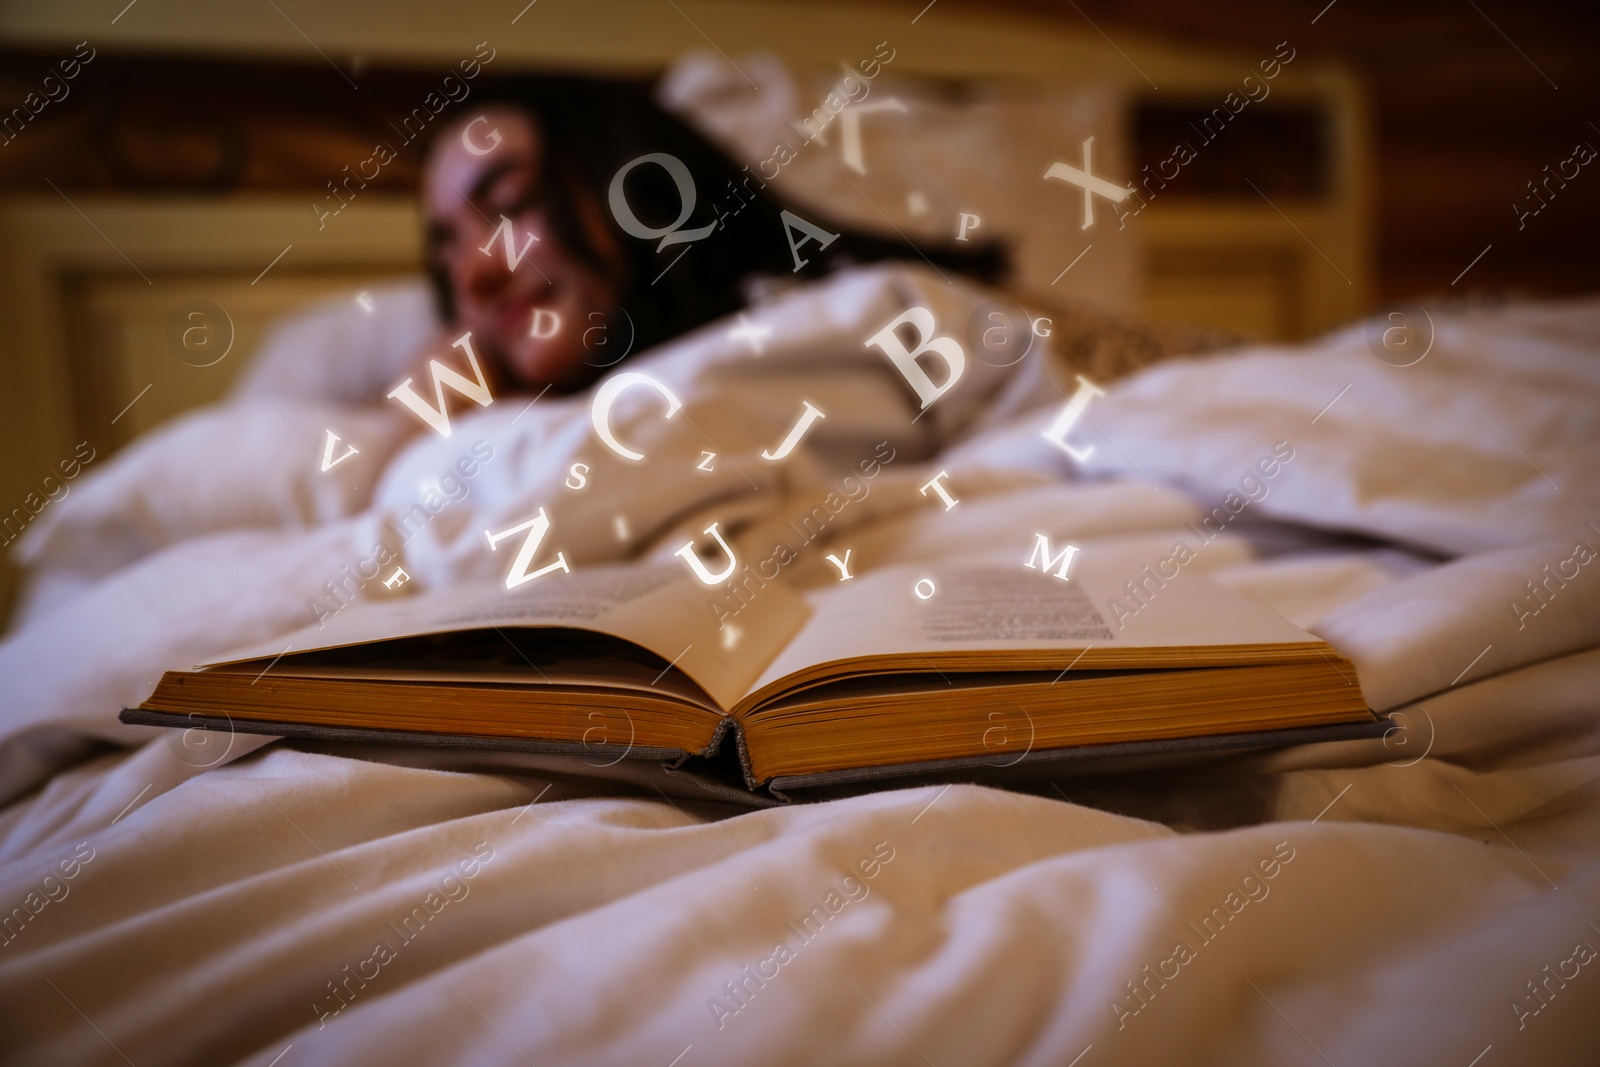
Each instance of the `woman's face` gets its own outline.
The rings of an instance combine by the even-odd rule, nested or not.
[[[423,195],[438,258],[448,279],[456,316],[454,326],[471,331],[475,350],[497,370],[496,378],[515,388],[539,388],[549,385],[560,391],[582,388],[602,372],[585,359],[584,333],[591,313],[607,311],[616,301],[615,286],[563,244],[551,225],[550,208],[541,199],[543,168],[548,164],[540,131],[527,113],[505,105],[492,105],[452,123],[436,143],[425,167]],[[596,199],[579,196],[577,223],[605,258],[615,260],[617,252]]]

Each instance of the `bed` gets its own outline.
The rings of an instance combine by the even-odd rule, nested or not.
[[[0,1007],[6,1061],[92,1063],[898,1063],[1589,1063],[1600,1043],[1597,818],[1600,549],[1600,303],[1592,299],[1430,306],[1420,349],[1394,346],[1387,315],[1334,329],[1336,310],[1304,320],[1305,341],[1238,339],[1150,322],[1131,295],[1119,310],[1051,290],[1047,269],[1000,294],[913,264],[862,268],[762,298],[743,321],[718,322],[628,362],[672,385],[690,419],[666,421],[649,405],[617,406],[615,431],[652,458],[641,468],[595,447],[585,398],[506,398],[462,417],[447,440],[374,401],[435,327],[420,283],[376,278],[281,323],[216,404],[192,408],[111,456],[48,455],[79,468],[16,544],[30,575],[0,656]],[[1396,724],[1383,739],[1218,755],[1183,765],[1057,776],[1026,791],[950,782],[758,811],[694,796],[656,779],[518,753],[282,741],[223,731],[153,731],[116,722],[162,671],[302,627],[388,523],[479,442],[495,457],[407,542],[404,569],[422,586],[500,575],[480,538],[542,506],[572,563],[661,558],[720,516],[738,553],[751,553],[878,440],[894,450],[863,506],[844,511],[795,580],[830,582],[829,545],[882,564],[1021,560],[1037,531],[1138,571],[1183,539],[1201,542],[1185,569],[1263,601],[1355,662],[1366,701]],[[969,360],[961,385],[924,415],[892,368],[861,339],[913,306],[956,335],[1001,299],[1050,320],[1019,362]],[[748,114],[710,109],[728,72],[698,58],[676,69],[680,103],[735,144]],[[798,384],[828,414],[790,465],[756,462],[791,414]],[[1104,386],[1075,429],[1076,458],[1043,436],[1083,374]],[[333,419],[363,450],[335,481],[318,470],[319,434]],[[943,509],[920,490],[940,470],[959,506]],[[1276,477],[1242,485],[1262,455],[1282,448]],[[566,482],[578,461],[605,495]],[[1219,507],[1229,519],[1213,537],[1194,532]],[[730,461],[708,474],[695,469],[706,448]],[[1229,234],[1226,206],[1200,225]],[[753,354],[749,323],[771,330]]]

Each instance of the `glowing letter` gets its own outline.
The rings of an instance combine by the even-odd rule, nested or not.
[[[774,332],[772,327],[749,321],[744,314],[739,314],[735,327],[729,330],[728,337],[734,340],[745,340],[757,356],[764,353],[763,340]]]
[[[846,166],[860,174],[866,173],[862,149],[860,129],[860,116],[865,113],[888,110],[907,112],[906,105],[894,97],[872,104],[856,104],[845,108],[838,114],[842,133],[842,159]]]
[[[931,579],[925,578],[921,578],[914,586],[914,593],[920,599],[926,600],[932,597],[936,590],[935,584]],[[925,594],[922,589],[923,585],[927,585],[927,591]]]
[[[942,470],[934,478],[920,488],[920,494],[926,496],[930,488],[934,490],[940,499],[944,502],[946,511],[951,509],[959,503],[958,499],[952,497],[940,480],[949,476],[946,471]]]
[[[560,330],[561,320],[560,314],[541,307],[534,310],[529,337],[540,339],[546,339],[555,335]],[[541,332],[541,324],[547,322],[549,329]]]
[[[555,562],[531,573],[527,570],[551,525],[542,506],[535,518],[496,534],[485,531],[492,551],[496,550],[499,541],[524,530],[529,531],[506,579],[506,588],[511,589],[557,569],[570,573],[570,569],[563,552],[558,554]]]
[[[657,248],[658,253],[671,245],[697,241],[707,236],[717,228],[718,222],[714,221],[694,230],[682,229],[692,214],[698,199],[692,176],[683,162],[674,155],[656,152],[637,157],[618,170],[611,181],[608,194],[609,206],[619,226],[630,235],[642,239],[661,238]],[[646,163],[654,163],[666,171],[675,183],[681,204],[679,215],[671,225],[661,228],[648,227],[638,219],[627,200],[624,185],[626,177],[635,167]]]
[[[500,132],[497,128],[490,131],[489,136],[489,142],[486,147],[481,147],[473,143],[471,136],[472,129],[480,123],[486,124],[488,120],[485,116],[479,116],[470,122],[463,130],[461,136],[462,145],[472,154],[476,156],[486,155],[501,143],[502,138]]]
[[[924,410],[955,385],[964,371],[965,353],[960,343],[953,338],[933,335],[936,327],[932,311],[922,307],[913,307],[897,317],[866,341],[865,345],[879,347],[895,366],[917,394]],[[917,362],[917,356],[929,351],[939,356],[947,366],[949,373],[943,385],[935,385]],[[908,351],[896,333],[897,328],[909,323],[918,333],[917,348]]]
[[[981,227],[981,220],[978,215],[962,212],[959,217],[959,228],[956,240],[962,242],[969,240],[966,235],[969,229],[975,229]]]
[[[1083,190],[1084,220],[1080,228],[1087,230],[1094,222],[1092,197],[1098,195],[1118,204],[1136,191],[1131,187],[1121,187],[1091,174],[1091,148],[1094,137],[1083,140],[1083,163],[1082,170],[1059,162],[1052,164],[1045,174],[1045,179],[1056,179],[1080,186]]]
[[[569,476],[565,483],[571,489],[582,489],[587,483],[586,472],[590,469],[588,464],[579,462],[573,464],[569,469]],[[572,480],[577,479],[576,485]]]
[[[471,346],[471,331],[452,342],[452,347],[460,348],[466,356],[476,379],[475,383],[436,360],[430,360],[429,365],[435,388],[437,410],[430,408],[412,388],[413,379],[408,377],[386,396],[398,400],[443,437],[450,437],[452,432],[444,396],[444,389],[446,385],[482,406],[489,406],[494,401]]]
[[[401,568],[397,568],[396,572],[384,580],[383,584],[388,588],[392,590],[409,580],[409,575]]]
[[[1050,545],[1046,534],[1040,533],[1035,535],[1036,539],[1033,551],[1024,565],[1031,569],[1037,569],[1043,572],[1049,572],[1052,567],[1056,568],[1055,577],[1062,580],[1069,580],[1067,572],[1072,562],[1079,550],[1077,546],[1069,545],[1063,548],[1053,559],[1050,554]],[[1035,567],[1035,561],[1041,562],[1042,566]]]
[[[840,236],[829,232],[786,210],[779,214],[785,230],[785,235],[791,249],[794,265],[792,272],[797,272],[810,261],[801,258],[799,250],[807,241],[816,240],[819,244],[819,249],[824,249]],[[804,234],[798,242],[794,238],[794,230]]]
[[[703,460],[697,465],[696,469],[707,472],[712,472],[711,467],[708,465],[716,458],[717,453],[710,451],[702,451]]]
[[[1104,392],[1081,375],[1077,375],[1078,388],[1066,405],[1047,429],[1041,435],[1058,446],[1076,461],[1084,462],[1094,453],[1094,445],[1080,450],[1066,444],[1065,437],[1079,419],[1083,410],[1094,396],[1105,396]]]
[[[782,460],[792,452],[813,422],[826,417],[825,413],[807,401],[803,401],[803,411],[798,421],[778,447],[777,452],[763,451],[762,458],[771,461]]]
[[[675,553],[686,560],[701,582],[708,585],[717,585],[732,575],[737,565],[735,556],[718,530],[718,523],[713,522],[704,532],[713,537],[724,552],[728,560],[727,566],[719,573],[713,575],[695,553],[693,541],[687,543]]]
[[[530,232],[520,251],[514,247],[514,237],[513,224],[509,218],[502,214],[500,223],[485,245],[480,247],[479,252],[489,256],[496,239],[503,239],[503,246],[508,270],[515,270],[534,243],[540,239]]]
[[[839,571],[841,575],[840,581],[845,581],[852,577],[848,571],[848,567],[852,550],[847,550],[842,561],[836,554],[830,554],[825,558],[834,565]]]
[[[353,455],[358,454],[358,450],[353,445],[347,446],[346,452],[335,461],[332,457],[333,449],[340,439],[331,429],[326,431],[327,437],[325,444],[321,466],[321,472],[327,472]]]
[[[609,425],[610,410],[620,393],[633,385],[647,385],[659,392],[667,401],[668,405],[665,418],[671,419],[682,406],[681,402],[667,386],[657,380],[639,372],[623,372],[610,377],[596,392],[592,405],[592,422],[596,433],[606,445],[623,458],[636,461],[644,459],[643,454],[630,450],[616,439]]]

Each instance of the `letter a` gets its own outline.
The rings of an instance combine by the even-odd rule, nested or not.
[[[915,391],[924,410],[956,384],[964,371],[965,353],[960,343],[952,337],[933,336],[936,326],[932,312],[927,308],[913,307],[897,317],[865,342],[866,346],[880,348]],[[926,352],[932,352],[944,361],[949,373],[943,385],[936,385],[917,362],[917,357]],[[907,349],[896,332],[897,328],[909,323],[918,333],[917,348]]]
[[[489,406],[493,399],[471,346],[471,331],[451,343],[464,352],[475,377],[475,382],[436,360],[430,360],[429,366],[433,381],[438,409],[431,408],[412,388],[413,379],[408,377],[386,396],[398,400],[442,436],[448,438],[452,432],[443,389],[448,386],[481,406]]]
[[[826,249],[840,234],[831,233],[815,225],[787,210],[782,210],[780,217],[785,229],[785,235],[791,249],[794,265],[792,272],[797,272],[810,262],[800,257],[800,248],[810,240],[817,240],[820,249]],[[798,231],[804,235],[796,242],[793,231]]]
[[[551,525],[542,506],[536,516],[529,521],[496,534],[486,531],[492,551],[496,549],[499,541],[523,530],[529,531],[506,579],[506,588],[511,589],[557,569],[570,573],[570,569],[563,552],[558,554],[555,562],[531,573],[527,570]]]
[[[500,223],[485,245],[478,250],[485,255],[491,255],[491,250],[497,238],[504,241],[504,252],[508,270],[515,270],[534,242],[540,240],[536,235],[529,233],[520,250],[515,249],[513,224],[509,218],[502,214]]]

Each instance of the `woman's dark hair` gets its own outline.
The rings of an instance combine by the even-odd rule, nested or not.
[[[545,148],[541,192],[557,236],[573,254],[608,277],[617,275],[615,262],[602,256],[580,223],[576,202],[583,194],[599,204],[625,261],[618,283],[620,301],[635,325],[635,350],[650,347],[740,309],[745,303],[742,281],[754,273],[785,277],[818,277],[847,264],[897,259],[924,262],[986,282],[1000,281],[1008,271],[1004,247],[996,244],[915,247],[906,239],[881,237],[839,226],[807,209],[795,211],[804,220],[838,236],[824,249],[810,241],[801,251],[807,262],[797,274],[780,213],[790,206],[774,195],[755,171],[745,169],[698,132],[654,103],[649,84],[564,76],[523,76],[488,85],[477,101],[513,106],[534,116]],[[688,231],[717,220],[716,203],[727,208],[724,225],[705,238],[657,253],[657,243],[624,233],[607,204],[611,180],[625,165],[650,152],[674,156],[686,166],[697,190],[694,212],[681,228]],[[674,224],[683,204],[672,176],[660,166],[640,165],[626,179],[627,203],[641,224],[657,230]],[[427,264],[442,318],[454,318],[450,289],[430,231]],[[681,251],[683,260],[667,269]]]

